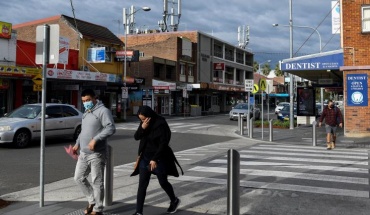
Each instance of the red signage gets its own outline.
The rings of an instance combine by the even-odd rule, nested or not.
[[[120,58],[118,57],[120,57],[124,58],[125,56],[125,51],[116,51],[116,57]],[[127,51],[127,52],[126,56],[129,57],[133,56],[133,52],[135,51]]]
[[[225,68],[225,64],[223,63],[215,63],[213,64],[214,66],[214,70],[224,70]]]

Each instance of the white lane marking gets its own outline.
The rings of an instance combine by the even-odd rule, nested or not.
[[[342,189],[329,188],[319,187],[307,186],[297,185],[285,184],[271,183],[259,182],[240,180],[240,186],[244,187],[248,187],[269,189],[292,191],[310,193],[323,194],[330,195],[343,196],[358,197],[365,198],[369,198],[369,191],[354,190]],[[172,180],[201,183],[207,183],[214,184],[223,185],[227,184],[227,179],[222,179],[202,177],[188,176],[184,175],[177,178],[171,176],[171,180]]]
[[[298,172],[276,171],[271,170],[265,171],[267,170],[244,169],[240,169],[240,173],[242,174],[258,176],[288,178],[301,179],[318,181],[335,182],[355,184],[360,184],[369,185],[369,178],[350,177],[342,176],[337,176],[321,174],[302,173]],[[219,167],[196,166],[196,167],[190,169],[187,171],[207,172],[216,173],[227,174],[227,168]]]
[[[308,153],[284,152],[278,151],[280,152],[271,151],[267,151],[249,150],[241,150],[240,153],[251,154],[264,154],[268,155],[268,154],[272,155],[276,155],[276,154],[280,155],[291,156],[295,156],[314,157],[319,157],[324,158],[322,157],[328,158],[332,157],[333,158],[341,158],[350,159],[363,160],[367,160],[368,158],[368,156],[361,156],[357,155],[353,156],[349,155],[345,155],[341,154],[342,155],[333,154],[315,153]]]
[[[309,149],[316,149],[320,151],[324,151],[321,149],[325,149],[324,147],[320,148],[315,147],[311,146],[307,146],[301,145],[297,146],[287,145],[277,145],[279,144],[274,145],[270,144],[272,145],[258,145],[261,147],[265,147],[272,148],[276,147],[283,148],[292,148]],[[366,154],[367,152],[367,148],[366,150],[362,149],[343,149],[335,148],[335,150],[331,151],[327,151],[328,153],[333,152],[340,152],[340,151],[348,153],[359,152]]]
[[[193,130],[205,128],[210,128],[216,126],[214,125],[205,125],[203,126],[198,126],[190,128],[189,129]]]
[[[323,159],[303,158],[293,158],[274,156],[267,156],[249,155],[240,155],[240,158],[253,159],[260,159],[273,160],[288,161],[307,162],[329,163],[340,164],[360,165],[368,166],[368,161],[353,161],[339,160],[327,159]]]
[[[294,147],[281,147],[279,146],[275,148],[274,144],[273,146],[268,146],[268,150],[273,151],[286,151],[305,152],[309,152],[327,154],[342,154],[366,156],[368,156],[368,153],[366,152],[353,152],[349,150],[344,151],[332,150],[326,150],[326,148],[322,148],[314,149],[316,148],[306,149],[307,148],[301,149],[299,146],[298,148]],[[251,149],[258,149],[265,150],[267,149],[266,146],[253,146],[255,147],[251,147]]]
[[[265,166],[269,167],[270,166],[286,168],[306,169],[313,170],[322,170],[326,171],[343,172],[349,172],[367,174],[369,173],[369,169],[361,168],[350,167],[332,166],[323,166],[307,164],[288,163],[270,162],[262,162],[246,161],[242,161],[241,160],[240,165],[245,166]],[[219,164],[227,164],[227,159],[216,159],[211,161],[208,163]]]

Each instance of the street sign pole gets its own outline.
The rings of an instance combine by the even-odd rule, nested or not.
[[[45,156],[44,151],[45,153],[45,122],[46,100],[46,83],[47,85],[46,78],[46,74],[47,66],[49,63],[49,59],[50,51],[49,53],[50,35],[50,27],[49,25],[45,25],[43,26],[44,30],[43,51],[42,78],[42,105],[41,126],[41,138],[40,157],[41,161],[40,162],[40,207],[44,207],[44,165],[45,161],[44,160]]]
[[[41,112],[41,118],[40,157],[40,201],[39,203],[40,207],[44,207],[44,182],[45,150],[45,126],[46,104],[46,100],[47,76],[46,78],[48,64],[54,64],[58,63],[59,59],[59,25],[55,24],[51,25],[46,24],[42,26],[37,26],[36,31],[36,64],[42,64],[42,75],[37,75],[33,80],[34,84],[40,83],[39,79],[42,78],[42,91],[41,100],[42,105]]]
[[[250,131],[250,106],[251,108],[250,101],[250,92],[253,91],[254,85],[254,80],[252,79],[245,79],[245,91],[248,92],[248,96],[247,101],[248,107],[247,124],[248,134]]]

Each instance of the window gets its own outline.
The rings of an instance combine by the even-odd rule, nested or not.
[[[63,116],[66,117],[74,116],[78,116],[79,114],[75,109],[69,106],[63,106]]]
[[[61,106],[57,105],[59,106],[50,106],[46,108],[46,116],[47,114],[49,118],[58,118],[63,117],[62,112]]]
[[[185,65],[184,64],[180,64],[180,75],[185,75]]]
[[[171,80],[172,79],[173,67],[169,66],[166,66],[166,79],[170,79]]]
[[[188,67],[188,76],[193,76],[193,67],[194,66],[190,65]]]
[[[154,77],[159,78],[160,76],[160,72],[161,66],[159,64],[155,64],[154,67]]]
[[[96,43],[91,43],[90,46],[90,48],[92,48],[105,47],[105,61],[108,62],[112,62],[112,58],[113,59],[112,57],[113,53],[112,51],[114,51],[114,48],[100,44]]]
[[[362,7],[362,32],[370,32],[370,6],[364,6],[366,7]]]

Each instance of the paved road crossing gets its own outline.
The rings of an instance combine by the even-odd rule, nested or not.
[[[322,147],[270,144],[259,144],[239,151],[240,155],[240,185],[244,187],[261,188],[321,194],[347,196],[369,198],[369,158],[367,149],[338,149],[328,151]],[[227,156],[221,156],[191,168],[186,172],[185,176],[181,177],[175,180],[192,181],[227,185]],[[200,150],[197,151],[193,150],[191,156],[194,157],[198,153],[200,157],[205,152]],[[182,153],[182,159],[186,158],[185,153]]]

